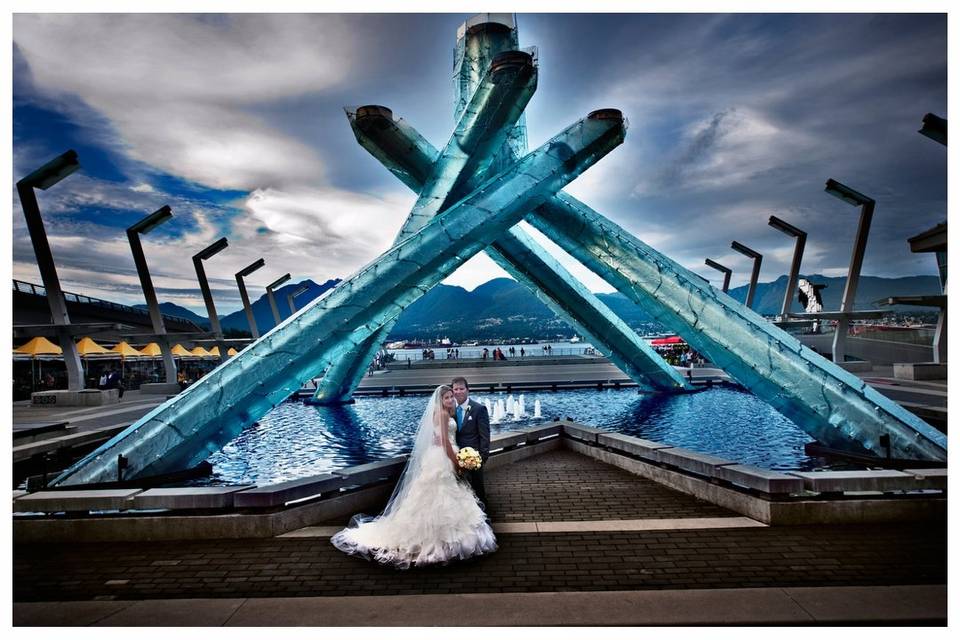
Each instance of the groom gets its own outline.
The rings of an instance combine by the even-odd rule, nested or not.
[[[480,454],[483,464],[479,470],[467,471],[469,481],[478,499],[486,505],[486,498],[483,477],[483,470],[489,455],[490,445],[490,424],[488,411],[484,405],[469,399],[469,387],[466,379],[462,377],[454,377],[451,384],[457,404],[455,414],[457,425],[457,433],[456,442],[458,447],[472,447]]]

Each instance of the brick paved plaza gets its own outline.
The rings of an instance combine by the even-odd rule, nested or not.
[[[590,531],[589,522],[654,519],[731,518],[738,515],[568,450],[558,450],[492,470],[487,475],[491,521],[501,523],[582,521],[586,530],[568,533],[499,533],[500,551],[490,556],[449,566],[395,571],[335,551],[325,536],[241,540],[128,543],[14,545],[14,601],[45,601],[347,596],[520,592],[613,591],[867,585],[940,585],[946,583],[946,523],[781,527],[712,528],[633,531]]]

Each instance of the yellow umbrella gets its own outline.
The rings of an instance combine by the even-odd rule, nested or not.
[[[80,355],[83,356],[107,354],[113,354],[114,352],[109,349],[105,348],[98,344],[89,337],[85,337],[77,343],[77,349]]]
[[[137,358],[142,357],[142,354],[137,350],[131,346],[125,341],[122,341],[116,345],[115,345],[111,351],[120,355],[121,359],[121,379],[125,375],[124,366],[125,360],[128,358]]]
[[[212,354],[201,346],[197,346],[192,350],[190,351],[190,355],[202,357],[208,357]]]
[[[180,344],[176,344],[171,350],[173,355],[182,357],[186,356],[187,357],[192,356],[192,353],[185,348]]]
[[[235,348],[231,347],[230,347],[227,352],[228,356],[233,357],[231,356],[236,356],[238,352]]]
[[[123,358],[134,357],[143,357],[141,353],[126,342],[122,341],[112,348],[111,351],[118,354]]]
[[[208,351],[211,356],[220,357],[220,353],[219,346],[215,346]]]
[[[44,355],[62,355],[62,349],[58,346],[54,344],[44,337],[40,336],[34,338],[27,343],[18,348],[14,349],[14,353],[33,356]]]
[[[14,354],[27,355],[31,356],[31,369],[32,389],[35,389],[35,375],[33,362],[41,355],[62,355],[62,349],[44,337],[39,336],[32,339],[21,347],[14,349]]]
[[[155,342],[153,342],[148,344],[139,351],[143,356],[152,357],[157,357],[162,355],[161,347]]]

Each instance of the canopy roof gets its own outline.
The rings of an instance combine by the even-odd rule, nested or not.
[[[14,353],[33,356],[42,355],[62,355],[62,349],[43,336],[37,336],[25,344],[18,348],[14,349]]]
[[[145,346],[141,349],[140,348],[140,353],[144,356],[154,357],[162,355],[162,351],[159,345],[155,342],[151,342]]]
[[[141,357],[142,355],[140,352],[131,346],[126,341],[122,341],[112,348],[112,352],[120,354],[122,358],[131,357]]]
[[[117,354],[115,352],[100,345],[89,337],[83,337],[77,344],[77,350],[81,356],[100,355],[104,354],[115,355]]]
[[[193,355],[192,353],[180,344],[176,344],[171,350],[171,352],[174,356],[189,357]]]

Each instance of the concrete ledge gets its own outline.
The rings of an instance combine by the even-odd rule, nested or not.
[[[228,508],[234,506],[234,494],[254,486],[255,485],[241,485],[237,486],[166,488],[156,488],[147,490],[134,496],[134,509],[168,509],[172,510],[187,509],[207,509]]]
[[[916,381],[929,380],[947,380],[947,363],[923,362],[917,363],[893,363],[893,377],[899,379]]]
[[[599,445],[630,454],[651,461],[656,461],[658,450],[671,448],[672,446],[648,440],[616,433],[604,433],[597,436],[597,441]]]
[[[859,360],[861,361],[847,361],[840,363],[835,363],[843,369],[852,373],[863,373],[872,371],[873,363],[870,361]]]
[[[768,525],[852,524],[905,521],[940,521],[946,519],[946,498],[894,498],[826,500],[771,500],[716,484],[708,480],[588,445],[572,439],[562,439],[563,447],[589,456],[674,489],[731,510]]]
[[[553,438],[531,444],[527,444],[510,450],[502,451],[490,456],[486,463],[486,469],[491,469],[511,464],[520,460],[535,456],[545,452],[561,449],[562,445],[560,438]]]
[[[133,508],[133,497],[140,493],[143,489],[114,489],[110,490],[60,491],[42,491],[22,496],[14,501],[14,512],[41,512],[50,513],[74,511],[90,511],[119,510]]]
[[[179,394],[181,390],[179,383],[145,383],[140,385],[139,390],[141,394],[175,395]]]
[[[388,459],[347,468],[334,473],[344,479],[341,483],[342,486],[368,484],[374,482],[393,478],[401,473],[407,462],[407,455]]]
[[[562,422],[554,422],[532,427],[521,430],[521,432],[527,434],[527,441],[528,443],[556,435],[562,435],[564,432],[564,426]]]
[[[948,473],[948,469],[904,469],[903,472],[914,476],[917,484],[916,488],[921,489],[938,489],[943,491],[947,491]]]
[[[805,489],[803,479],[782,473],[760,468],[752,465],[735,464],[722,466],[716,469],[716,477],[736,485],[770,494],[787,494],[800,493]]]
[[[77,391],[63,390],[56,390],[35,392],[31,394],[31,404],[39,406],[96,406],[119,403],[119,389],[100,390],[94,389],[86,389]]]
[[[514,432],[500,434],[491,438],[490,446],[491,450],[500,449],[505,449],[518,446],[526,443],[529,436],[524,431]]]
[[[491,450],[496,449],[501,449],[518,446],[522,444],[532,444],[538,442],[542,439],[555,435],[562,435],[564,427],[561,422],[552,422],[546,424],[503,433],[492,437],[491,440]]]
[[[789,474],[803,479],[805,489],[821,493],[830,492],[859,491],[897,491],[918,489],[916,476],[898,471],[892,470],[874,470],[870,471],[843,471],[789,472]]]
[[[79,432],[69,432],[65,435],[36,441],[14,446],[12,450],[14,463],[28,459],[37,454],[85,445],[107,440],[127,427],[121,426],[119,427],[107,427]]]
[[[392,483],[385,483],[325,500],[312,502],[271,513],[260,514],[182,515],[133,516],[105,518],[14,518],[13,537],[15,544],[50,542],[83,542],[267,538],[333,519],[344,519],[359,512],[376,513],[383,508],[393,489]]]
[[[563,434],[568,437],[594,444],[597,443],[599,434],[608,433],[603,430],[570,421],[562,421]]]
[[[35,423],[28,423],[14,424],[13,437],[13,445],[16,446],[31,443],[41,439],[46,439],[60,435],[66,435],[69,431],[69,421],[59,421],[57,422]]]
[[[305,498],[340,489],[345,484],[343,476],[337,474],[324,474],[308,478],[284,482],[276,484],[259,486],[236,493],[233,497],[233,505],[239,508],[263,508],[279,506],[291,501]]]
[[[679,447],[663,448],[656,450],[656,461],[666,464],[700,475],[708,477],[717,477],[718,469],[724,466],[738,464],[733,461]]]

